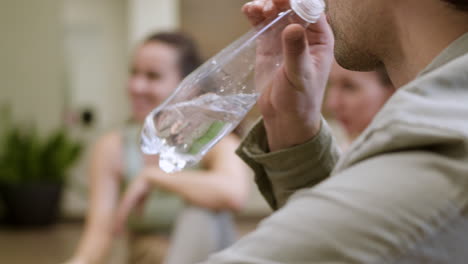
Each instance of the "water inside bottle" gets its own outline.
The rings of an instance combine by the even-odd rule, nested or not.
[[[188,101],[186,101],[170,105],[148,117],[143,128],[142,139],[142,150],[147,154],[160,154],[159,161],[159,165],[161,169],[167,172],[174,172],[179,171],[184,168],[195,164],[200,161],[204,154],[225,135],[233,130],[255,103],[259,95],[258,93],[248,94],[242,94],[220,95],[213,93],[207,93]]]

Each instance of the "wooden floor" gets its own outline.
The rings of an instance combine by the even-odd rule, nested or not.
[[[13,230],[0,227],[0,264],[60,264],[71,256],[77,244],[82,228],[82,224],[77,222],[70,223],[61,223],[47,229],[33,230]],[[109,262],[113,264],[124,264],[126,253],[124,239],[119,239],[116,243]],[[238,223],[239,234],[244,235],[254,229],[259,220],[239,220]]]

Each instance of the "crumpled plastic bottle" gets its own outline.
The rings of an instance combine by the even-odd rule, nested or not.
[[[231,132],[241,121],[256,102],[263,88],[271,82],[273,74],[282,64],[282,56],[281,33],[286,26],[292,23],[298,23],[306,26],[310,23],[315,23],[325,8],[324,0],[290,0],[291,9],[281,13],[276,17],[257,26],[224,49],[206,62],[183,80],[175,91],[159,106],[152,111],[147,117],[142,130],[141,143],[142,151],[147,154],[159,154],[159,167],[166,172],[175,172],[198,163],[207,152],[224,136]]]

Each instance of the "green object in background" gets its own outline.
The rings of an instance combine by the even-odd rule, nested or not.
[[[214,121],[210,126],[206,132],[206,133],[196,140],[194,142],[191,146],[190,150],[189,151],[190,154],[195,155],[199,153],[203,147],[209,143],[219,135],[219,133],[224,127],[226,123],[221,121]]]
[[[57,221],[60,211],[60,202],[68,171],[80,155],[82,148],[81,144],[72,139],[64,127],[48,135],[39,135],[34,126],[18,124],[12,120],[9,108],[4,106],[0,111],[0,196],[4,209],[2,222],[15,227],[41,227],[51,225]]]
[[[81,144],[72,140],[65,129],[60,129],[47,136],[39,136],[36,130],[33,126],[29,126],[19,125],[12,121],[11,115],[8,107],[4,107],[0,109],[0,184],[17,184],[38,183],[42,182],[51,183],[64,183],[66,179],[66,174],[68,170],[78,158],[81,152],[82,148]]]

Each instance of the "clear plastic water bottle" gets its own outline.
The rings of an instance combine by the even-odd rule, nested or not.
[[[175,172],[199,162],[206,153],[224,136],[231,132],[240,122],[256,102],[263,88],[271,82],[271,78],[282,63],[282,54],[281,33],[286,26],[292,23],[299,23],[305,25],[316,22],[325,7],[323,0],[290,0],[292,9],[281,13],[276,17],[257,26],[210,59],[184,79],[178,87],[165,102],[152,111],[147,117],[142,132],[141,143],[142,151],[147,154],[159,154],[159,167],[166,172]]]

